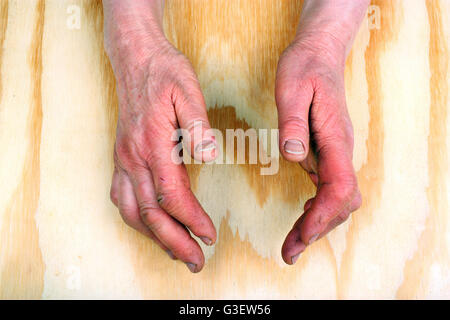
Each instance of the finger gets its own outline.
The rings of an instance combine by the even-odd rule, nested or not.
[[[152,173],[157,199],[160,207],[171,216],[189,228],[191,232],[202,240],[206,245],[212,245],[216,240],[216,231],[211,219],[203,209],[191,190],[188,176],[186,168],[183,164],[176,164],[169,160],[171,156],[167,153],[170,152],[171,146],[165,143],[170,140],[161,137],[156,140],[153,150],[159,150],[159,152],[152,152],[148,164]]]
[[[126,172],[122,171],[116,173],[116,179],[118,187],[118,195],[117,193],[118,200],[117,204],[122,218],[126,224],[139,232],[155,241],[172,259],[175,258],[173,254],[153,233],[143,222],[140,217],[139,211],[131,182]]]
[[[315,198],[311,198],[306,201],[304,205],[304,212],[294,225],[291,231],[288,235],[283,245],[282,250],[282,256],[284,260],[287,264],[294,264],[297,260],[302,252],[306,249],[306,244],[305,246],[299,237],[298,232],[293,232],[303,221],[306,216],[305,214],[310,208]],[[292,240],[290,239],[293,237],[297,237]],[[290,244],[294,242],[294,245]]]
[[[348,129],[344,129],[342,125],[337,132],[330,131],[326,139],[318,134],[318,177],[319,177],[317,194],[305,212],[304,217],[301,223],[297,222],[286,238],[283,248],[283,253],[285,261],[291,260],[304,250],[306,246],[317,240],[321,234],[325,234],[334,226],[344,221],[345,216],[349,214],[347,207],[356,199],[360,196],[358,191],[356,177],[353,169],[352,160],[352,152],[353,140],[341,133]]]
[[[309,209],[311,206],[314,199],[315,198],[310,198],[312,199],[309,199],[305,202],[304,207],[304,211],[310,210]]]
[[[177,87],[172,98],[175,108],[176,114],[180,128],[185,130],[187,134],[183,136],[184,142],[191,156],[200,161],[208,162],[213,160],[218,156],[217,147],[214,135],[211,129],[207,115],[205,102],[198,81],[196,80],[184,82],[183,87]]]
[[[110,198],[113,203],[116,207],[118,207],[118,203],[119,185],[120,187],[119,180],[119,175],[117,170],[115,167],[113,174],[110,192]]]
[[[197,272],[201,270],[204,264],[204,257],[201,249],[197,242],[192,238],[184,226],[167,214],[159,205],[156,196],[151,173],[147,168],[141,168],[133,172],[130,177],[135,192],[140,214],[142,220],[166,247],[177,257],[184,262],[192,272]]]
[[[302,224],[307,216],[307,211],[311,208],[314,198],[307,200],[304,206],[305,213],[299,218],[292,229],[287,236],[285,241],[283,245],[282,254],[284,261],[289,264],[294,264],[297,260],[302,252],[306,249],[306,246],[301,239],[299,229]],[[350,205],[340,214],[332,220],[321,234],[317,237],[316,241],[325,236],[329,232],[347,220],[350,213],[360,206],[360,197],[354,199]]]
[[[334,218],[343,213],[349,205],[359,193],[355,174],[353,168],[351,157],[351,152],[349,152],[345,142],[340,139],[332,140],[320,149],[318,174],[319,178],[319,185],[317,194],[306,217],[299,229],[303,242],[309,244],[316,240],[320,234],[324,232],[326,228]]]
[[[282,249],[282,257],[284,261],[288,264],[295,264],[302,252],[306,249],[306,245],[302,241],[297,230],[299,225],[301,225],[305,218],[306,214],[309,209],[305,209],[305,211],[296,222],[294,226],[287,236],[283,244]],[[309,207],[312,201],[308,203],[309,199],[305,204],[305,208]]]
[[[299,162],[304,160],[309,151],[309,130],[308,119],[309,111],[313,95],[313,89],[311,84],[307,83],[293,87],[292,83],[285,85],[286,81],[277,81],[276,90],[276,102],[278,110],[278,118],[280,134],[280,151],[285,159],[289,161]]]
[[[357,193],[357,194],[346,210],[342,213],[338,215],[335,219],[330,222],[326,228],[320,235],[318,239],[322,238],[326,235],[332,230],[347,220],[351,213],[357,210],[361,205],[362,199],[360,193]]]

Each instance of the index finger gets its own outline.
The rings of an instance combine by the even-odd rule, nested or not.
[[[171,155],[172,149],[177,146],[176,142],[171,140],[171,132],[162,132],[160,131],[155,139],[152,140],[147,164],[152,173],[156,196],[160,207],[171,216],[184,225],[195,235],[201,239],[206,245],[212,245],[216,240],[216,231],[211,219],[202,207],[194,195],[190,187],[189,177],[184,163],[176,163],[172,160]]]
[[[337,221],[336,225],[346,220],[351,211],[349,209],[355,198],[360,199],[357,182],[352,163],[352,157],[351,148],[349,148],[346,141],[338,138],[327,140],[326,144],[321,146],[318,156],[318,173],[319,179],[317,195],[308,205],[300,221],[297,222],[289,233],[283,245],[282,254],[285,261],[290,264],[294,262],[292,257],[296,257],[310,244],[331,230],[330,228],[335,227],[332,222]],[[356,210],[360,203],[360,201],[351,209]]]

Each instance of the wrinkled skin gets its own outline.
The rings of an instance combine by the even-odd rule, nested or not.
[[[209,161],[215,158],[215,149],[208,146],[215,146],[214,137],[198,135],[203,140],[195,142],[194,133],[199,127],[197,123],[202,123],[202,133],[209,128],[205,104],[197,78],[188,60],[166,41],[161,41],[157,48],[153,47],[151,54],[139,59],[140,63],[130,69],[122,67],[126,65],[109,50],[117,81],[119,101],[119,117],[114,155],[115,165],[111,190],[111,199],[128,225],[151,238],[174,259],[178,258],[184,262],[192,272],[199,272],[204,264],[204,257],[200,247],[188,230],[208,245],[213,244],[216,240],[216,232],[211,220],[202,208],[190,189],[189,180],[185,166],[171,161],[171,153],[178,141],[173,141],[174,131],[181,126],[192,134],[191,153],[196,159]],[[202,152],[200,147],[206,145],[206,152]]]
[[[217,235],[212,222],[191,191],[185,166],[172,161],[172,152],[177,143],[172,137],[177,127],[187,130],[188,134],[183,137],[186,149],[196,160],[207,161],[214,160],[217,154],[215,139],[211,132],[204,101],[197,78],[188,60],[168,42],[163,33],[163,0],[104,0],[105,24],[105,47],[115,73],[119,100],[119,116],[114,156],[115,166],[111,189],[111,199],[128,225],[152,239],[173,258],[182,260],[192,272],[199,272],[204,264],[204,255],[195,237],[210,245],[215,243]],[[275,91],[279,122],[281,154],[288,160],[299,163],[309,174],[317,189],[317,195],[305,203],[304,212],[287,236],[282,251],[283,261],[292,265],[309,244],[323,236],[348,218],[349,214],[362,204],[352,163],[353,132],[346,106],[344,88],[344,66],[347,49],[368,5],[368,0],[351,1],[339,0],[305,0],[298,32],[295,40],[285,51],[279,61]]]
[[[361,196],[358,190],[357,181],[352,163],[353,143],[353,131],[346,105],[344,81],[345,47],[334,38],[323,35],[320,41],[304,38],[294,41],[281,56],[278,67],[275,92],[279,118],[280,140],[280,149],[283,156],[289,161],[298,162],[309,174],[313,183],[318,187],[316,196],[305,203],[304,212],[287,236],[282,248],[282,255],[285,262],[289,264],[295,263],[300,253],[304,251],[306,246],[325,235],[348,218],[350,213],[361,206]],[[300,141],[286,144],[288,140]]]

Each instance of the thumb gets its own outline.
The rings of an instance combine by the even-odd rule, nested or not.
[[[185,144],[190,154],[194,159],[207,162],[215,159],[218,153],[215,138],[210,126],[207,114],[205,101],[201,92],[200,86],[196,80],[192,83],[184,84],[184,88],[176,87],[173,97],[173,101],[178,121],[180,128],[186,130],[188,135],[183,137],[185,140]]]
[[[297,81],[293,81],[285,85],[286,81],[278,81],[276,87],[276,101],[278,112],[278,119],[280,135],[280,151],[285,159],[294,162],[299,162],[305,159],[309,150],[309,126],[308,121],[309,111],[313,96],[313,88],[311,84],[306,84],[299,86]]]

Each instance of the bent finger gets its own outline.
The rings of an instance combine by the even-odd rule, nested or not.
[[[118,198],[118,207],[122,218],[127,225],[153,240],[159,246],[173,259],[174,255],[170,251],[153,233],[143,222],[140,217],[139,211],[136,199],[131,182],[126,172],[122,171],[117,174],[117,179],[119,187]]]
[[[357,210],[361,206],[362,198],[359,192],[352,201],[346,210],[340,214],[333,220],[329,223],[325,230],[322,232],[318,238],[319,239],[325,236],[331,231],[349,219],[350,214]]]
[[[141,218],[146,225],[167,248],[177,257],[184,262],[192,272],[198,272],[203,268],[204,262],[204,257],[201,249],[197,242],[192,238],[186,229],[159,206],[156,196],[151,172],[147,169],[143,168],[131,174],[131,180],[135,192]]]
[[[189,178],[184,164],[176,164],[167,160],[169,156],[165,151],[171,148],[162,144],[167,139],[159,139],[159,146],[154,150],[162,150],[158,153],[153,153],[151,159],[149,159],[148,164],[152,173],[155,191],[159,206],[171,216],[187,227],[195,235],[208,245],[215,243],[217,237],[215,228],[211,219],[201,206],[190,188]]]

